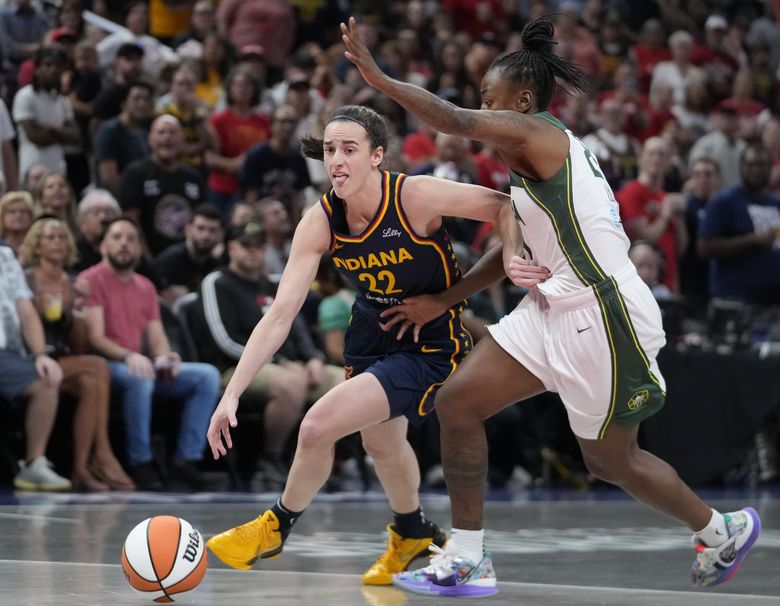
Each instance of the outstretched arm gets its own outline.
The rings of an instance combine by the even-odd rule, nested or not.
[[[215,460],[226,453],[226,448],[232,447],[229,429],[237,425],[236,414],[239,398],[251,381],[282,345],[289,334],[292,323],[303,304],[316,274],[321,256],[329,248],[330,234],[324,213],[320,206],[315,206],[306,213],[297,227],[293,240],[289,259],[282,276],[273,304],[254,329],[241,356],[235,371],[212,417],[208,433],[208,440]]]
[[[534,120],[523,114],[513,111],[481,111],[464,109],[444,100],[420,87],[393,79],[384,73],[378,66],[362,40],[354,17],[350,17],[348,25],[341,23],[342,40],[346,47],[345,56],[357,67],[365,81],[371,86],[391,97],[408,111],[440,132],[458,135],[502,146],[510,141],[515,145],[523,146],[526,134],[536,130]]]

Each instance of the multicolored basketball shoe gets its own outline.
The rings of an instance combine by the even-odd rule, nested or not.
[[[725,522],[729,537],[724,543],[716,547],[709,547],[705,545],[694,535],[693,540],[697,555],[691,570],[692,581],[697,586],[711,586],[723,583],[731,579],[735,575],[748,552],[757,539],[761,529],[760,518],[755,510],[749,507],[739,511],[724,514]]]
[[[478,563],[457,554],[448,543],[443,550],[433,545],[429,548],[434,554],[429,565],[419,570],[395,574],[393,578],[393,584],[412,593],[453,597],[485,597],[497,594],[496,577],[490,554],[486,552]]]
[[[443,547],[447,539],[446,534],[433,523],[428,521],[433,536],[422,538],[405,538],[396,532],[394,525],[390,524],[387,528],[389,535],[386,551],[377,560],[362,576],[362,582],[366,585],[391,585],[393,581],[393,574],[406,571],[414,559],[428,554],[431,545]]]
[[[279,530],[279,520],[272,510],[267,510],[258,518],[214,536],[207,541],[207,545],[218,558],[226,564],[234,568],[243,570],[250,569],[258,559],[270,559],[278,557],[282,551],[284,540]]]

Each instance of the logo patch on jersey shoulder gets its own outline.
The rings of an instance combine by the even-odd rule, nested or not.
[[[650,395],[648,389],[643,389],[633,394],[627,403],[628,410],[636,410],[648,402]]]

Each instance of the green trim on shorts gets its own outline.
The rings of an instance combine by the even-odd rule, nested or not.
[[[603,438],[612,420],[623,428],[632,428],[662,408],[666,394],[663,390],[657,377],[652,373],[649,360],[638,339],[624,300],[613,277],[610,277],[594,286],[594,291],[600,306],[611,353],[612,386],[609,410],[598,435],[599,440]]]

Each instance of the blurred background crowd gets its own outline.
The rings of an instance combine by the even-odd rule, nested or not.
[[[631,245],[630,257],[662,306],[671,346],[772,356],[780,344],[780,1],[762,0],[288,0],[5,0],[0,6],[0,233],[4,245],[0,275],[0,369],[19,378],[0,391],[7,434],[4,456],[16,487],[41,490],[214,489],[202,463],[204,427],[253,327],[271,303],[299,217],[330,187],[323,165],[300,155],[299,137],[320,131],[333,109],[351,103],[371,106],[383,116],[394,138],[385,155],[387,169],[478,184],[509,192],[509,173],[494,150],[459,137],[435,133],[365,84],[344,56],[337,24],[355,14],[364,39],[385,71],[463,107],[480,107],[480,79],[496,56],[519,48],[521,27],[529,19],[550,13],[557,29],[557,52],[592,75],[592,91],[574,96],[560,90],[550,108],[593,152],[614,191]],[[296,426],[306,406],[341,379],[343,339],[353,295],[324,262],[298,324],[279,354],[251,386],[242,412],[244,448],[228,460],[233,488],[283,483]],[[500,485],[526,471],[525,481],[556,474],[572,484],[582,483],[555,452],[566,452],[565,420],[544,401],[509,409],[487,425],[491,440],[491,481]],[[447,224],[464,271],[498,240],[490,225],[451,219]],[[515,305],[524,292],[503,283],[469,301],[474,337]],[[429,482],[437,482],[437,442],[434,422],[412,438]],[[347,439],[339,461],[353,460],[365,482],[371,470],[356,441]],[[765,453],[777,443],[776,428],[761,433]],[[57,458],[53,442],[63,433],[68,455]]]

